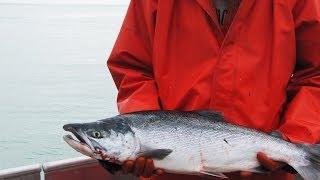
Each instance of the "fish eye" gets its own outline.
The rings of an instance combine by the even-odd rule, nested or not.
[[[93,131],[92,134],[93,137],[96,138],[102,138],[101,133],[98,131]]]

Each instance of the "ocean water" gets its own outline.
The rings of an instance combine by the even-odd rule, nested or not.
[[[112,48],[120,28],[128,5],[84,4],[76,4],[4,3],[0,3],[0,169],[8,168],[52,161],[81,156],[64,142],[62,138],[65,133],[62,128],[64,124],[72,122],[83,122],[96,120],[117,114],[116,101],[116,89],[106,66],[106,60]]]

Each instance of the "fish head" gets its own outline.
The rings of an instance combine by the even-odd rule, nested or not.
[[[114,117],[89,123],[83,123],[67,124],[63,126],[64,130],[71,132],[79,141],[74,140],[71,135],[64,136],[64,140],[73,148],[79,152],[83,154],[94,158],[116,163],[120,164],[126,160],[130,159],[134,154],[137,149],[139,149],[137,141],[131,128],[129,123],[125,120],[118,116]]]

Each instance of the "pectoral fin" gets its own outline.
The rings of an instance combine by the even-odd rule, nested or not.
[[[150,150],[146,150],[140,153],[141,155],[145,157],[150,158],[161,160],[163,159],[170,154],[173,150],[169,149],[148,149]]]

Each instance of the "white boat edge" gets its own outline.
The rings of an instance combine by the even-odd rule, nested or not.
[[[30,176],[31,175],[36,176],[40,176],[40,173],[47,173],[60,171],[74,169],[83,168],[98,165],[97,160],[93,159],[92,158],[83,156],[83,157],[72,158],[68,159],[61,160],[40,164],[36,164],[17,167],[5,169],[0,169],[0,180],[6,179],[10,179],[20,177]]]
[[[50,162],[45,163],[41,165],[42,164],[37,164],[6,169],[4,169],[0,170],[0,180],[20,180],[31,179],[35,180],[38,179],[40,180],[40,173],[50,174],[52,172],[64,171],[68,170],[97,166],[98,164],[97,160],[93,159],[94,158],[87,157],[83,156],[85,157],[80,157]],[[113,178],[109,178],[109,179],[122,180],[126,179],[127,180],[132,179],[137,180],[138,178],[131,176],[124,177],[118,176],[114,176]],[[302,180],[301,176],[297,174],[295,178],[295,180]],[[42,177],[41,179],[46,179]]]
[[[33,164],[35,165],[30,165],[18,167],[6,169],[0,170],[0,179],[2,179],[12,177],[16,177],[28,174],[39,174],[42,170],[42,165],[40,164]]]
[[[78,168],[82,167],[91,166],[95,164],[97,164],[97,160],[94,159],[89,157],[79,157],[75,158],[56,161],[44,163],[42,166],[43,171],[46,173],[47,173],[59,170],[67,169]]]

